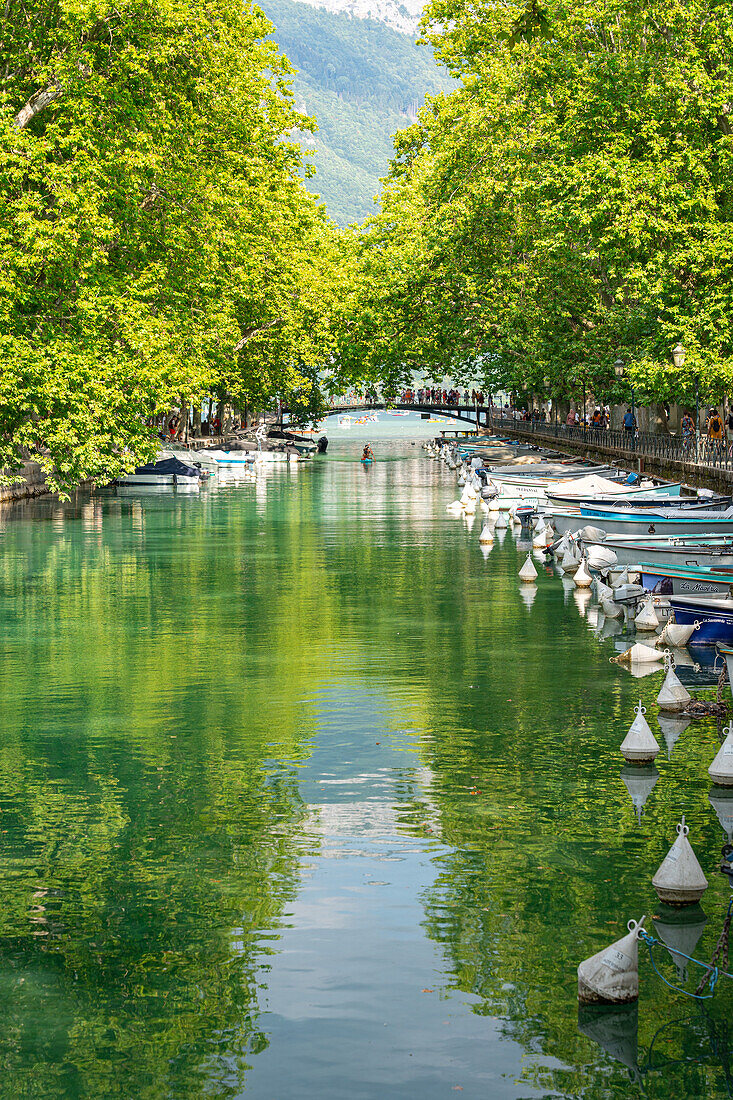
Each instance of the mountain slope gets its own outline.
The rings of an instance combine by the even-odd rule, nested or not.
[[[373,197],[378,193],[380,177],[385,176],[393,149],[392,134],[411,123],[426,94],[435,94],[450,87],[450,78],[436,63],[429,48],[416,45],[409,37],[380,23],[312,7],[296,0],[265,0],[260,5],[276,27],[273,37],[298,72],[294,85],[299,108],[317,119],[319,130],[315,137],[304,136],[304,145],[313,145],[316,176],[307,183],[310,190],[321,196],[331,216],[342,225],[362,220],[374,212]]]
[[[395,0],[305,0],[310,6],[324,8],[331,12],[342,13],[362,19],[371,19],[403,33],[416,36],[423,6],[422,0],[404,0],[400,3]]]

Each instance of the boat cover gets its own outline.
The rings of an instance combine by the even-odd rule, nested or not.
[[[174,475],[189,477],[200,477],[200,470],[194,467],[185,464],[175,457],[170,457],[153,462],[148,463],[135,469],[135,474],[141,474]]]
[[[566,483],[562,484],[562,496],[579,496],[606,495],[611,494],[622,497],[628,493],[630,487],[609,480],[597,474],[591,474]]]

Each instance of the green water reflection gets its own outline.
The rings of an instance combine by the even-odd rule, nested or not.
[[[729,890],[715,870],[724,836],[709,801],[706,769],[719,738],[714,722],[694,723],[658,761],[659,779],[638,822],[624,783],[617,749],[640,696],[653,714],[659,675],[638,681],[609,661],[615,642],[596,631],[594,609],[542,571],[535,592],[521,592],[515,576],[524,553],[510,534],[484,558],[474,528],[445,515],[455,487],[449,473],[404,444],[380,444],[380,461],[363,470],[356,440],[306,468],[274,470],[257,485],[223,485],[194,497],[99,494],[60,505],[44,500],[2,514],[0,708],[0,1096],[77,1097],[441,1097],[455,1090],[477,1097],[727,1096],[729,988],[704,1009],[669,992],[643,960],[637,1056],[643,1086],[626,1072],[634,1031],[611,1022],[617,1060],[598,1046],[599,1027],[578,1027],[574,975],[578,960],[620,935],[627,918],[657,911],[650,882],[683,812],[711,886],[702,903],[709,919],[696,953],[711,956]],[[664,975],[674,981],[672,962],[660,955]]]

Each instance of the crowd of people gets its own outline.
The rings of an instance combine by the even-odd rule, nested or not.
[[[447,389],[439,389],[435,387],[421,387],[415,390],[410,388],[402,392],[400,399],[403,404],[423,404],[442,405],[455,407],[460,406],[483,406],[485,402],[484,392],[476,389],[462,391],[456,388]]]

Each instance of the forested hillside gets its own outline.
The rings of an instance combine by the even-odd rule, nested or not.
[[[317,173],[307,186],[322,197],[331,216],[341,224],[359,221],[374,212],[373,200],[393,152],[392,134],[409,124],[426,94],[435,94],[450,87],[446,71],[438,67],[429,48],[416,45],[411,38],[371,20],[357,19],[289,0],[266,0],[260,5],[277,28],[273,36],[282,51],[299,71],[295,83],[299,109],[316,117],[319,129],[315,136],[305,135],[304,145],[314,147]]]

